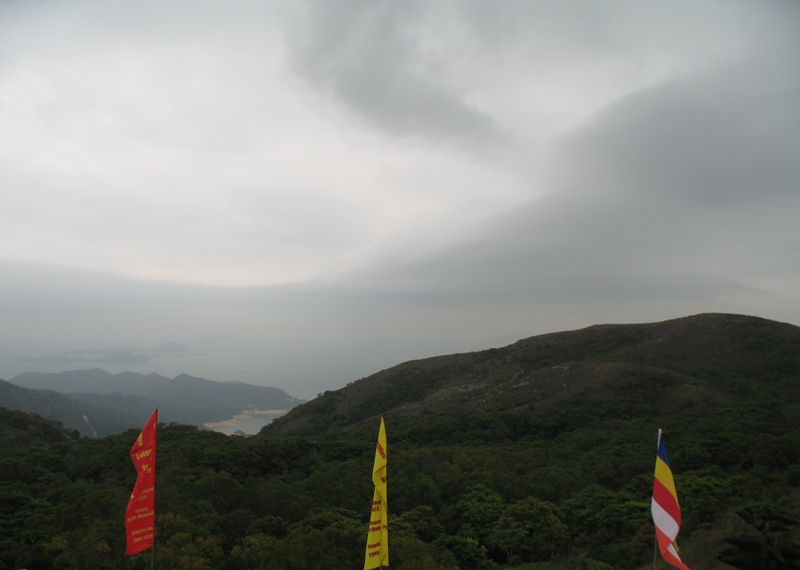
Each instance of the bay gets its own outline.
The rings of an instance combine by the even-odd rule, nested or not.
[[[205,428],[220,432],[229,435],[255,435],[265,426],[276,418],[285,414],[290,410],[246,410],[228,420],[220,422],[210,422],[203,424]]]

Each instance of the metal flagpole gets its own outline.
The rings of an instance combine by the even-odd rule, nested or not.
[[[654,551],[653,566],[653,570],[656,570],[657,557],[658,549],[658,545],[657,532],[654,524]],[[657,449],[660,444],[661,438],[661,430],[659,427],[657,438]]]

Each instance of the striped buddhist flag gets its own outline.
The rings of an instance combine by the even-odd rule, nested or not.
[[[673,475],[662,436],[662,432],[659,428],[656,464],[651,508],[658,545],[665,561],[675,567],[684,570],[690,570],[680,559],[676,542],[676,538],[679,532],[681,523],[681,514]]]

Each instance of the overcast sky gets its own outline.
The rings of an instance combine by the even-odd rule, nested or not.
[[[0,376],[91,366],[53,358],[73,350],[185,342],[194,354],[152,360],[131,369],[274,385],[304,398],[408,359],[503,345],[530,335],[613,322],[651,322],[703,312],[736,312],[800,325],[800,3],[792,1],[338,1],[216,1],[2,0],[0,15]],[[250,341],[213,347],[201,339],[217,331]]]

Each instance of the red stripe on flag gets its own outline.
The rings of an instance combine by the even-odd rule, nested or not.
[[[682,570],[690,570],[679,558],[675,556],[669,551],[669,547],[672,545],[672,541],[662,532],[656,527],[656,534],[662,556],[666,562]]]
[[[655,500],[676,522],[680,527],[681,521],[681,514],[679,505],[674,495],[662,484],[660,480],[654,479],[653,496]]]

